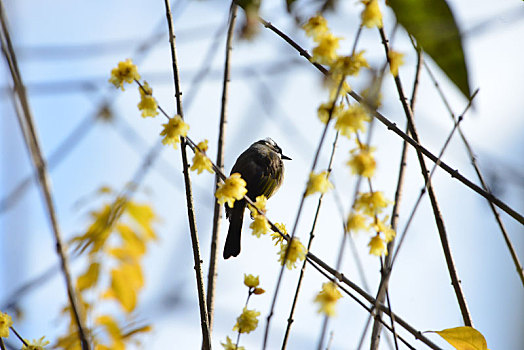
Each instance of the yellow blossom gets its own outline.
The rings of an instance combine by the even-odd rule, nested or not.
[[[230,208],[234,208],[233,207],[235,200],[241,200],[247,192],[245,180],[240,177],[242,176],[238,173],[232,173],[230,177],[226,179],[224,183],[221,183],[216,191],[215,195],[218,200],[218,204],[223,204],[227,202],[227,204]]]
[[[335,316],[335,307],[337,302],[342,296],[335,283],[331,282],[327,282],[322,284],[322,289],[317,295],[314,301],[320,304],[318,312],[323,313],[328,316]]]
[[[380,236],[381,235],[377,234],[371,240],[368,244],[370,248],[370,254],[377,255],[375,256],[380,256],[384,254],[387,255],[387,248],[384,242]]]
[[[340,96],[343,96],[350,92],[351,92],[351,88],[345,80],[345,76],[339,73],[332,73],[325,76],[324,82],[324,86],[329,89],[329,98],[331,102]],[[342,85],[339,91],[339,87],[342,80],[343,81]]]
[[[335,124],[335,129],[339,131],[343,135],[349,138],[357,131],[365,131],[365,126],[364,122],[370,121],[371,119],[364,107],[359,104],[353,104],[339,114]]]
[[[310,174],[309,179],[307,186],[306,192],[306,196],[319,192],[324,194],[334,186],[329,181],[327,177],[328,173],[326,170],[317,174],[313,172]]]
[[[377,0],[361,0],[365,7],[361,14],[362,25],[369,28],[375,27],[382,28],[382,15]]]
[[[113,84],[116,88],[120,88],[124,90],[123,86],[124,82],[131,83],[135,80],[139,80],[140,78],[136,65],[135,66],[130,58],[125,61],[118,62],[118,66],[111,71],[111,76],[109,82]]]
[[[263,195],[259,195],[261,196],[257,196],[256,200],[254,203],[255,207],[259,209],[262,213],[266,213],[267,197]],[[259,215],[257,210],[252,206],[248,203],[248,207],[251,212],[251,216],[254,218],[258,215]]]
[[[364,177],[371,178],[375,172],[376,166],[376,162],[372,154],[372,152],[375,150],[365,145],[361,145],[361,146],[351,151],[352,157],[347,163],[350,166],[353,173]]]
[[[369,216],[373,216],[380,213],[383,209],[387,207],[390,202],[385,199],[381,191],[377,191],[373,192],[361,193],[355,202],[355,210],[362,210],[365,214]]]
[[[232,341],[228,335],[226,338],[226,343],[221,343],[221,344],[224,349],[225,350],[245,350],[245,347],[243,346],[238,346],[234,343]]]
[[[403,61],[404,54],[396,51],[390,50],[388,56],[390,63],[390,70],[391,74],[395,77],[398,76],[398,70],[400,66],[404,64],[404,59]]]
[[[275,246],[283,242],[284,238],[281,236],[279,232],[273,232],[271,235],[272,240],[275,241]],[[288,235],[287,229],[283,223],[275,223],[275,225],[284,235]]]
[[[306,33],[307,36],[311,37],[315,40],[318,40],[322,35],[326,34],[329,30],[327,26],[327,22],[325,18],[321,15],[317,15],[310,18],[307,23],[306,23],[301,27]]]
[[[255,216],[254,221],[250,224],[249,228],[250,228],[254,231],[251,233],[259,239],[262,234],[266,234],[271,228],[266,218],[262,215],[259,215]]]
[[[152,89],[146,81],[142,86],[138,88],[139,90],[141,99],[138,105],[138,109],[142,112],[141,116],[144,118],[149,116],[150,117],[155,117],[158,113],[157,109],[158,107],[156,99],[152,95]]]
[[[318,117],[322,123],[326,124],[329,119],[329,116],[331,108],[333,108],[333,110],[331,113],[331,119],[333,120],[337,118],[339,113],[343,110],[343,105],[337,105],[333,107],[333,103],[334,102],[325,102],[327,103],[323,103],[317,108]]]
[[[253,294],[257,295],[261,295],[261,294],[265,293],[265,290],[261,288],[258,287],[253,290]]]
[[[211,160],[206,156],[203,152],[207,151],[208,147],[208,141],[207,139],[197,144],[198,149],[195,149],[195,153],[193,159],[193,163],[190,169],[192,171],[197,171],[199,175],[205,170],[210,171],[208,172],[213,173],[213,169]]]
[[[1,338],[5,338],[9,337],[9,329],[13,324],[11,317],[7,314],[0,311],[0,336]]]
[[[240,333],[249,333],[257,328],[258,324],[258,320],[257,318],[260,314],[260,312],[253,310],[249,310],[245,306],[242,313],[237,319],[237,322],[233,328],[233,331],[237,331]]]
[[[353,231],[351,232],[356,232],[360,230],[364,230],[368,229],[368,226],[366,222],[366,218],[362,215],[357,213],[352,212],[348,217],[346,225],[346,229],[348,232]]]
[[[360,52],[353,54],[349,56],[340,56],[332,63],[331,68],[331,73],[337,74],[355,76],[357,75],[362,67],[369,68],[369,64],[363,56],[365,51],[360,51]]]
[[[169,119],[168,123],[162,125],[164,128],[160,134],[162,136],[164,136],[162,142],[164,145],[171,144],[176,149],[179,142],[181,136],[186,136],[189,129],[189,125],[185,123],[179,115],[175,115],[174,117]]]
[[[303,245],[298,238],[294,237],[291,241],[291,243],[287,257],[287,259],[285,262],[287,268],[290,269],[295,268],[298,260],[302,261],[305,259],[307,252],[306,248]],[[281,249],[279,253],[279,262],[284,266],[284,259],[286,255],[286,251],[288,250],[289,243],[281,243]]]
[[[244,283],[247,287],[252,288],[256,288],[259,284],[259,276],[255,276],[250,274],[248,275],[244,274]]]
[[[390,242],[394,238],[396,234],[395,230],[392,229],[391,225],[386,223],[388,221],[389,217],[390,216],[387,216],[382,220],[375,219],[375,221],[373,225],[373,229],[378,233],[381,232],[384,234],[386,243]]]
[[[316,63],[328,65],[332,63],[337,57],[336,51],[339,46],[339,42],[341,38],[337,37],[330,33],[326,33],[320,36],[317,41],[318,45],[314,48],[312,52],[313,54],[311,60]]]
[[[22,350],[45,350],[45,346],[47,346],[50,342],[46,340],[45,341],[45,336],[44,336],[37,340],[35,339],[31,342],[30,342],[27,340],[25,340],[28,345],[27,346],[23,345],[22,348]]]

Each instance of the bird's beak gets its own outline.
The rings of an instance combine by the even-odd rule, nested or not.
[[[281,157],[282,159],[287,160],[293,160],[291,158],[282,154]]]

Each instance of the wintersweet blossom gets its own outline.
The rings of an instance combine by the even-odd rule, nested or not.
[[[259,276],[256,276],[249,274],[250,275],[244,274],[244,283],[247,287],[252,288],[256,288],[259,284]]]
[[[333,187],[332,183],[327,179],[328,171],[324,171],[317,174],[313,172],[310,174],[305,196],[307,196],[318,192],[325,193]]]
[[[361,51],[348,56],[340,56],[332,63],[331,68],[331,72],[337,74],[353,76],[357,76],[361,68],[369,68],[369,65],[367,61],[363,56],[365,51]]]
[[[258,324],[258,320],[257,318],[260,314],[260,312],[254,310],[250,310],[244,307],[242,314],[237,318],[237,322],[233,328],[233,331],[237,331],[240,333],[249,333],[257,328]]]
[[[254,202],[254,206],[263,213],[266,213],[267,197],[263,195],[261,195],[256,197],[256,201]],[[258,215],[259,215],[257,210],[252,206],[248,203],[248,207],[251,212],[251,216],[254,218]]]
[[[370,121],[371,119],[365,108],[358,104],[353,104],[338,114],[338,117],[335,124],[335,129],[339,131],[343,135],[349,138],[357,131],[365,131],[365,126],[364,122]]]
[[[226,343],[221,343],[222,346],[224,350],[245,350],[245,347],[243,346],[238,346],[234,343],[232,341],[230,337],[228,335],[226,338]]]
[[[335,315],[335,307],[337,302],[342,296],[335,283],[331,282],[327,282],[322,284],[322,289],[315,298],[315,302],[319,303],[319,308],[318,312],[326,315],[331,317]]]
[[[331,33],[325,33],[319,37],[317,41],[318,45],[312,50],[312,56],[311,60],[316,63],[327,65],[331,64],[337,57],[336,51],[339,47],[339,42],[341,38],[335,36]]]
[[[230,208],[234,208],[233,207],[235,200],[241,200],[247,192],[245,180],[240,177],[242,176],[238,173],[232,173],[230,177],[226,179],[224,183],[221,183],[216,191],[215,195],[218,200],[218,203],[221,204],[227,203]]]
[[[333,111],[331,113],[331,119],[333,120],[337,118],[339,114],[343,109],[343,105],[337,105],[333,106],[333,102],[325,102],[327,103],[323,103],[318,107],[317,111],[318,117],[322,123],[326,124],[329,119],[331,108],[333,108]]]
[[[254,221],[250,224],[249,228],[253,229],[252,234],[258,238],[262,235],[268,234],[267,233],[271,228],[265,216],[261,215],[257,215],[254,217]]]
[[[273,232],[271,235],[272,240],[275,241],[275,246],[282,243],[284,239],[280,233],[278,232]],[[286,227],[283,223],[275,223],[275,225],[284,235],[288,235],[288,233]]]
[[[29,345],[24,345],[22,346],[22,350],[45,350],[45,346],[47,346],[50,342],[46,340],[45,341],[45,336],[42,337],[38,339],[35,339],[31,342],[27,340],[24,341]]]
[[[203,152],[207,151],[208,147],[208,140],[200,141],[197,145],[198,149],[195,149],[195,153],[193,157],[193,163],[190,169],[192,171],[196,170],[199,175],[205,170],[210,171],[208,172],[213,173],[213,169],[211,160],[206,156]]]
[[[124,82],[131,83],[135,80],[139,80],[140,78],[136,65],[134,65],[131,59],[126,59],[126,61],[119,62],[116,68],[112,69],[111,74],[109,81],[111,83],[117,88],[124,90]]]
[[[302,28],[306,33],[307,36],[311,37],[315,40],[318,40],[322,35],[326,34],[329,30],[327,26],[327,22],[325,18],[321,15],[317,15],[310,18],[302,27]]]
[[[386,255],[388,254],[386,245],[383,240],[380,236],[379,233],[372,238],[368,244],[370,248],[370,254],[378,256],[380,256],[384,254]]]
[[[389,220],[389,216],[387,216],[382,220],[378,220],[378,218],[375,219],[373,224],[372,226],[374,230],[378,233],[381,232],[384,234],[385,238],[385,242],[390,242],[394,238],[396,234],[395,230],[392,229],[391,225],[386,222]]]
[[[380,191],[376,191],[374,192],[360,193],[355,203],[355,209],[363,211],[367,216],[373,216],[382,212],[391,202],[385,199],[383,193]]]
[[[382,15],[377,0],[361,0],[365,7],[361,14],[362,25],[369,28],[376,27],[380,28],[383,26],[382,21]]]
[[[7,314],[0,311],[0,336],[1,338],[5,338],[9,337],[9,329],[13,324],[12,320],[10,315]]]
[[[348,216],[348,217],[346,225],[346,230],[349,232],[357,233],[355,232],[362,230],[366,230],[368,229],[368,225],[366,221],[366,219],[363,215],[353,212]]]
[[[372,154],[374,148],[369,147],[365,145],[361,145],[351,151],[351,158],[347,163],[350,167],[353,173],[360,176],[371,178],[374,174],[376,167],[376,162]]]
[[[307,252],[306,248],[303,245],[298,238],[294,237],[291,241],[291,245],[289,242],[281,244],[281,248],[279,253],[279,262],[284,266],[284,258],[286,257],[286,253],[289,245],[289,250],[287,253],[287,258],[285,261],[286,267],[289,269],[295,268],[298,261],[302,261],[305,259]]]
[[[404,54],[396,51],[390,50],[388,54],[388,56],[390,64],[390,70],[391,74],[395,77],[398,76],[398,70],[400,66],[404,64],[404,59],[403,61]]]
[[[162,125],[164,128],[160,134],[162,136],[164,136],[162,143],[165,145],[171,144],[176,149],[179,142],[181,136],[186,136],[189,129],[189,125],[184,122],[182,118],[178,114],[172,118],[169,119],[168,123]]]
[[[141,115],[143,118],[148,117],[154,117],[159,114],[158,109],[157,101],[152,95],[153,90],[146,81],[138,88],[140,95],[141,99],[138,105],[138,109],[143,112]]]

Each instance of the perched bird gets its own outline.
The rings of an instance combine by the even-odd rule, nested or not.
[[[284,165],[282,159],[289,160],[292,159],[282,154],[281,148],[271,138],[267,138],[254,143],[238,157],[230,173],[240,173],[241,177],[246,181],[247,196],[254,201],[257,196],[263,195],[268,198],[276,192],[282,183],[284,176]],[[243,199],[235,201],[233,209],[226,205],[226,216],[230,222],[228,233],[224,247],[223,258],[227,259],[232,256],[235,257],[240,253],[240,243],[244,212],[247,202]]]

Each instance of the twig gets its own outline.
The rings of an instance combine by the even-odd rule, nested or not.
[[[191,183],[189,175],[189,168],[186,151],[186,141],[184,137],[181,137],[181,152],[184,177],[186,192],[186,197],[189,225],[192,242],[198,295],[203,342],[203,350],[211,349],[211,343],[205,295],[200,252],[192,195]],[[173,22],[169,0],[165,0],[166,15],[169,31],[169,40],[171,48],[172,63],[176,102],[178,115],[183,119],[183,114],[179,76],[176,52],[174,28],[173,27]]]
[[[460,282],[452,256],[443,219],[439,207],[433,187],[430,180],[425,162],[421,152],[417,149],[417,155],[422,173],[427,189],[434,215],[436,224],[444,253],[448,269],[463,319],[465,325],[473,328],[473,323],[471,317]],[[397,91],[407,119],[408,124],[408,128],[414,140],[418,143],[419,139],[414,122],[413,113],[407,102],[403,89],[399,73],[394,78]],[[382,26],[379,31],[385,51],[385,54],[389,63],[389,45]],[[438,164],[441,160],[438,158],[436,162]]]
[[[523,285],[524,285],[524,270],[507,232],[502,220],[494,204],[488,198],[488,203],[492,211],[510,253],[518,274]],[[465,146],[472,165],[482,186],[483,189],[489,192],[489,189],[478,165],[473,150],[459,124],[458,131],[460,136]],[[457,120],[445,96],[431,70],[426,63],[424,65],[440,96],[446,106],[453,121]]]
[[[524,217],[515,210],[489,192],[480,187],[459,173],[459,171],[453,168],[443,161],[438,164],[442,169],[451,175],[451,177],[456,179],[485,198],[491,201],[497,206],[513,218],[524,225]],[[353,99],[369,108],[371,114],[382,123],[390,130],[399,136],[433,162],[437,162],[438,158],[428,150],[396,126],[396,125],[375,109],[375,107],[366,102],[364,98],[354,91],[347,92]],[[299,54],[309,61],[311,59],[311,55],[288,36],[270,23],[259,17],[260,22],[267,28],[272,31],[280,37],[299,52]],[[317,63],[310,63],[325,75],[328,73],[327,69]]]
[[[232,3],[230,9],[229,25],[227,34],[223,85],[218,138],[216,164],[219,169],[224,171],[224,158],[225,130],[227,118],[227,105],[230,75],[230,57],[232,49],[232,41],[236,21],[237,5]],[[215,287],[217,275],[217,262],[219,254],[217,254],[221,220],[222,218],[222,210],[217,198],[214,198],[214,206],[213,223],[211,243],[209,268],[208,272],[207,297],[207,303],[210,334],[212,331],[213,323]],[[215,174],[215,190],[220,180],[219,176]]]
[[[404,140],[402,144],[402,148],[399,166],[399,170],[393,206],[391,218],[391,228],[396,231],[397,228],[398,216],[404,183],[404,177],[407,164],[407,142]],[[422,53],[420,48],[416,48],[417,56],[417,62],[410,104],[411,110],[414,111],[416,97],[419,84],[419,80],[423,58]],[[380,310],[376,316],[373,326],[370,349],[374,350],[378,349],[380,339],[381,327],[382,329],[381,323],[376,321],[377,318],[381,318],[381,314]],[[383,268],[382,272],[380,285],[385,283],[385,288],[387,288],[388,278],[390,277],[383,273],[386,271]],[[387,246],[387,251],[392,253],[395,243],[395,238],[394,236]],[[392,254],[388,254],[385,259],[385,265],[387,269],[390,268],[391,258]],[[377,300],[383,303],[384,299],[384,294],[380,295],[377,295]],[[408,133],[408,128],[406,124],[406,133]]]
[[[16,111],[20,127],[27,147],[31,156],[34,165],[38,172],[38,177],[42,193],[44,197],[47,212],[52,228],[55,240],[56,250],[60,260],[62,272],[64,276],[68,296],[72,311],[78,331],[79,339],[83,350],[87,350],[90,348],[86,331],[76,297],[69,268],[67,255],[63,246],[60,229],[57,217],[46,166],[39,143],[24,85],[22,79],[18,66],[15,53],[13,49],[7,25],[3,1],[0,0],[0,16],[2,31],[1,40],[2,50],[8,63],[18,101],[14,101]]]

